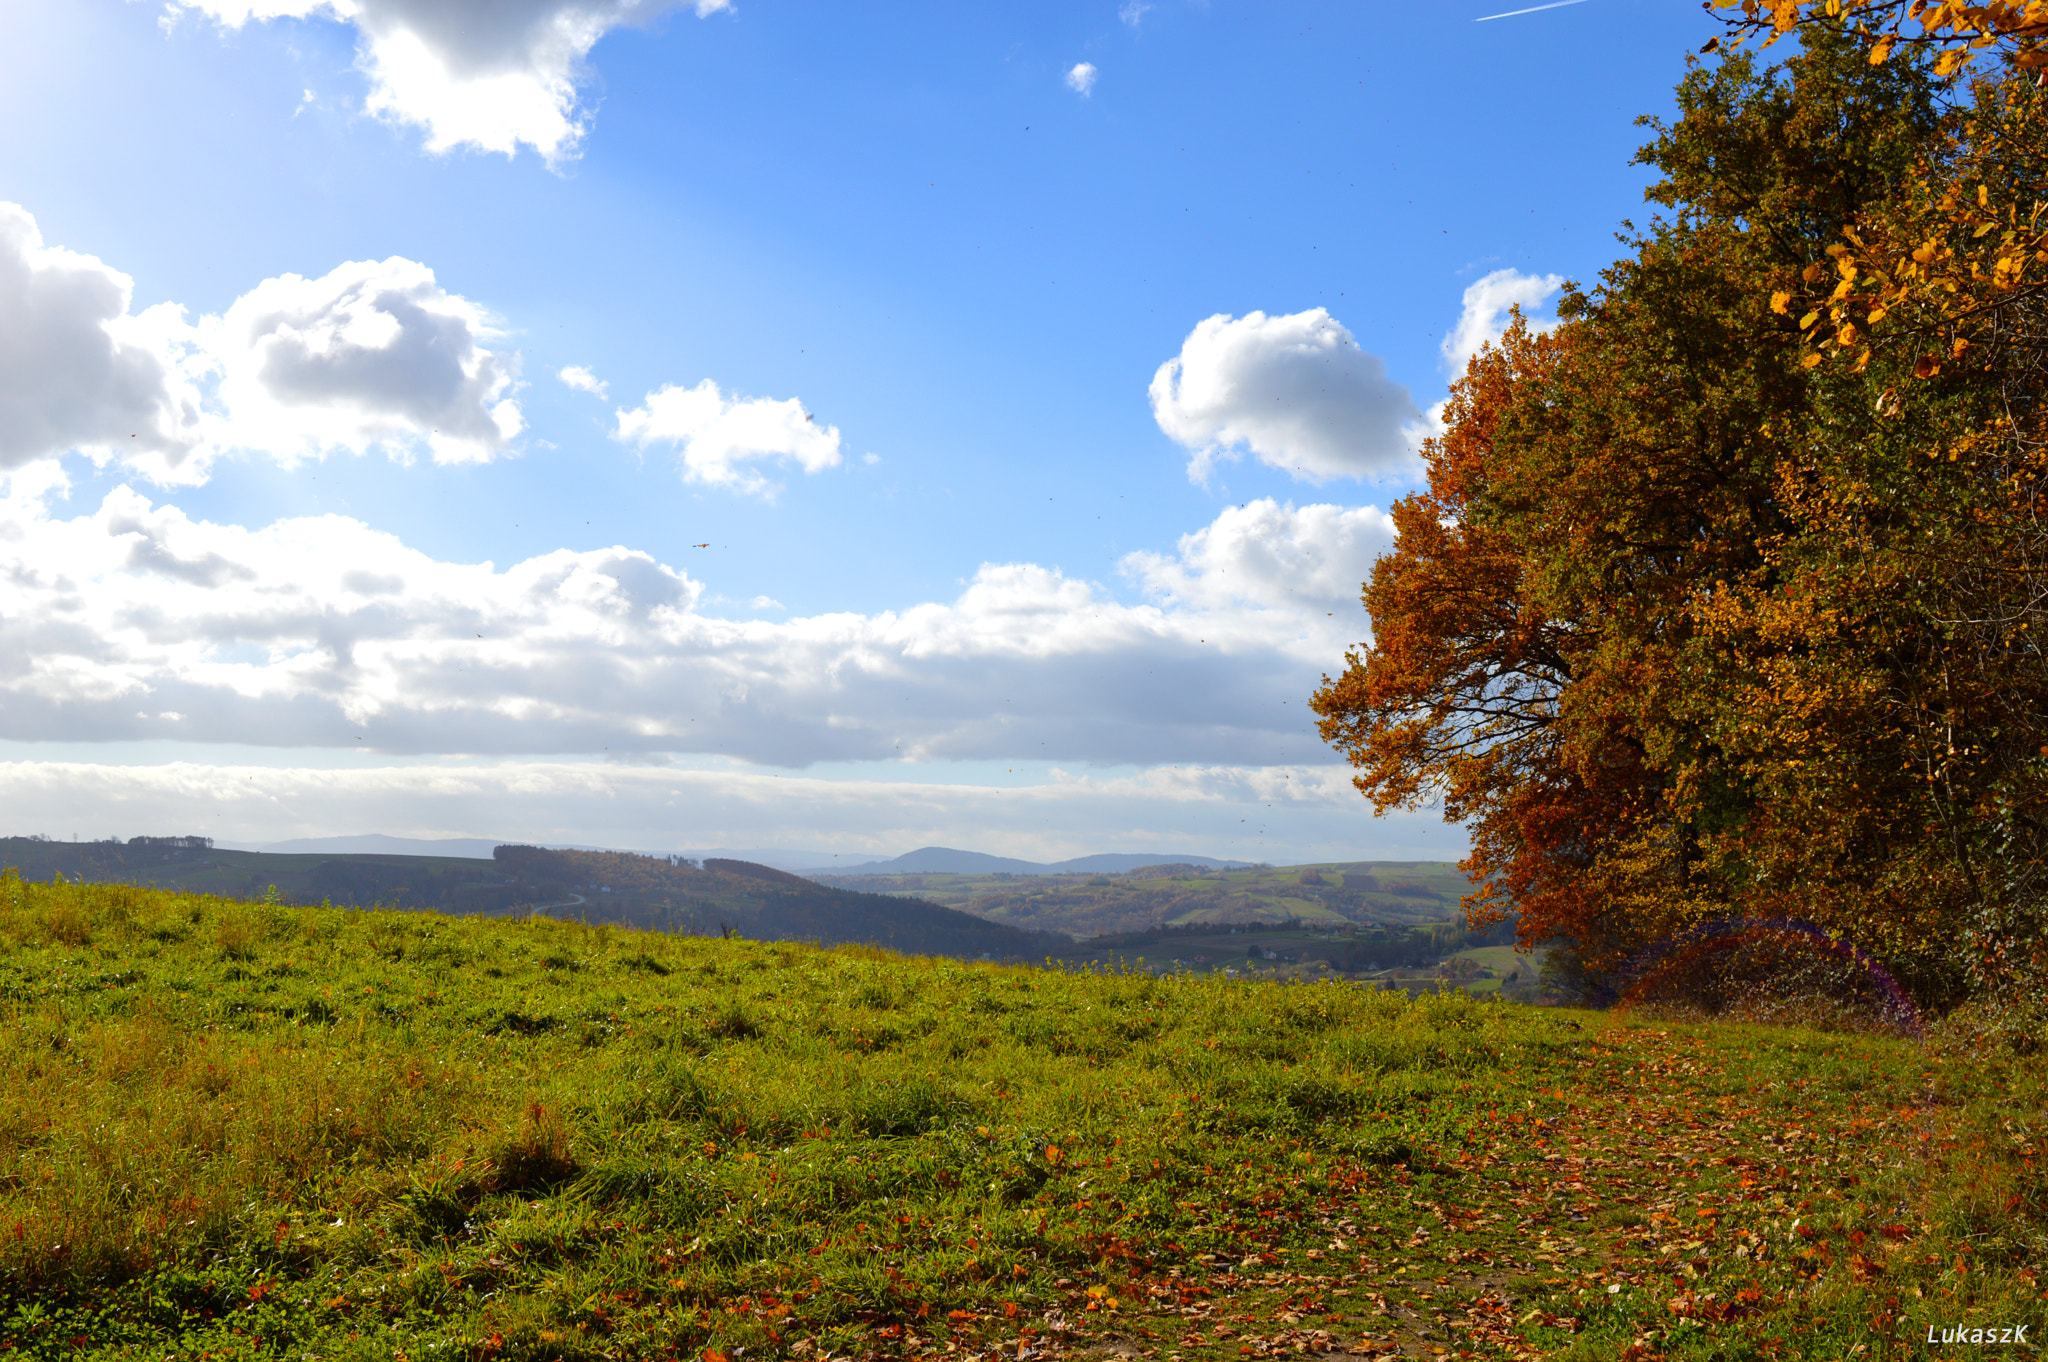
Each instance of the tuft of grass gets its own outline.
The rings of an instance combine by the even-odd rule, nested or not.
[[[517,1128],[493,1144],[488,1162],[491,1189],[499,1191],[552,1191],[583,1171],[572,1154],[570,1130],[561,1108],[537,1099],[528,1102]]]
[[[91,920],[84,907],[69,896],[58,897],[47,905],[43,917],[43,937],[49,944],[81,949],[91,941]]]
[[[223,914],[214,926],[213,939],[223,958],[233,961],[245,962],[255,959],[257,945],[263,937],[262,926],[250,911]]]

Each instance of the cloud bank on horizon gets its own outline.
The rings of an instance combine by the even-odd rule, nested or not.
[[[927,845],[953,845],[1041,861],[1106,851],[1155,852],[1196,843],[1237,847],[1256,860],[1268,841],[1280,856],[1348,860],[1356,853],[1360,813],[1347,768],[1324,765],[1244,767],[1183,765],[1113,775],[1053,769],[1045,779],[1008,787],[958,781],[942,766],[926,780],[772,774],[759,770],[523,760],[366,766],[353,769],[177,761],[143,766],[44,760],[0,760],[0,807],[34,811],[17,830],[88,838],[173,828],[237,844],[396,826],[417,837],[487,836],[516,841],[650,848],[759,845],[843,853],[855,861]],[[1452,859],[1463,850],[1433,812],[1388,814],[1374,829],[1375,856],[1387,859]]]
[[[1131,554],[1123,572],[1144,599],[1123,604],[1106,588],[1033,563],[984,563],[956,598],[872,615],[845,613],[775,622],[726,619],[701,611],[702,583],[637,549],[560,550],[508,566],[438,561],[355,519],[329,515],[249,529],[200,521],[122,486],[92,514],[60,519],[49,510],[62,478],[48,463],[10,476],[0,506],[0,571],[16,588],[3,633],[16,664],[0,677],[0,741],[176,741],[350,748],[400,754],[707,753],[793,768],[831,761],[1013,759],[1124,763],[1300,761],[1312,749],[1301,677],[1350,641],[1335,615],[1391,540],[1389,521],[1378,510],[1252,502],[1183,538],[1176,554]]]

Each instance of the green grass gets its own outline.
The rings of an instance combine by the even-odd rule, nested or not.
[[[1505,978],[1512,973],[1528,978],[1534,978],[1540,965],[1541,953],[1522,953],[1512,946],[1488,946],[1469,948],[1458,952],[1456,958],[1472,959],[1481,967],[1492,971],[1497,978]]]
[[[1728,1025],[1680,1025],[1355,988],[1033,971],[804,946],[651,935],[581,925],[291,908],[107,886],[43,886],[4,879],[0,899],[0,1351],[38,1357],[515,1358],[770,1357],[1125,1352],[1185,1362],[1340,1348],[1360,1354],[1678,1358],[1921,1356],[1926,1326],[2042,1324],[2042,1080],[2029,1060],[1874,1037]]]
[[[1169,871],[1161,866],[1111,875],[918,874],[813,876],[820,882],[847,888],[917,897],[1018,927],[1064,932],[1080,937],[1143,931],[1166,924],[1319,922],[1335,926],[1350,921],[1412,924],[1456,918],[1460,898],[1473,888],[1454,864],[1441,862],[1357,862],[1237,870]]]

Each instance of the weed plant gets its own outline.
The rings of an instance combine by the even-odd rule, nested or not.
[[[1439,994],[979,966],[847,948],[672,937],[566,923],[285,907],[114,886],[34,885],[5,876],[0,900],[0,1350],[35,1357],[726,1358],[965,1354],[1034,1358],[1110,1348],[1183,1361],[1343,1350],[1370,1356],[1764,1357],[1919,1356],[1926,1327],[2029,1325],[2041,1335],[2041,1080],[2027,1061],[1859,1035],[1723,1024],[1628,1023]]]

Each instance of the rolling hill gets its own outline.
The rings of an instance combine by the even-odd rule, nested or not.
[[[1187,865],[1205,868],[1246,868],[1252,863],[1181,853],[1107,853],[1090,855],[1053,863],[1041,863],[945,847],[929,846],[887,860],[851,865],[824,873],[847,876],[921,874],[1016,875],[1033,876],[1116,873],[1163,865]]]
[[[694,935],[734,934],[753,939],[869,944],[919,954],[1003,960],[1039,960],[1070,945],[1065,935],[1007,925],[926,900],[836,888],[748,862],[713,858],[702,863],[619,852],[563,851],[529,847],[498,847],[493,859],[367,854],[284,854],[220,850],[203,838],[136,838],[123,842],[59,842],[30,838],[0,839],[0,865],[17,869],[30,880],[131,884],[292,904],[433,910],[460,916],[539,914]]]
[[[1118,874],[920,873],[812,874],[816,882],[917,897],[1018,927],[1084,937],[1201,924],[1300,922],[1336,926],[1347,924],[1411,925],[1460,917],[1459,899],[1473,887],[1451,863],[1377,861],[1283,867],[1207,868],[1186,864],[1143,867]]]

